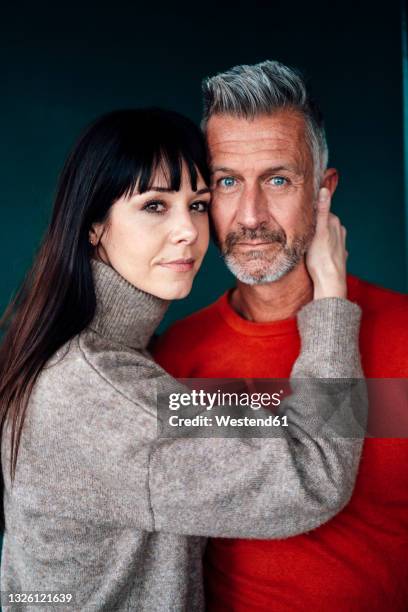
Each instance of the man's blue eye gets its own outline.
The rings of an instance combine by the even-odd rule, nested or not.
[[[280,176],[276,176],[271,179],[272,183],[276,186],[281,186],[285,184],[286,184],[287,180],[286,178]]]
[[[224,187],[228,187],[226,188],[233,187],[235,184],[235,179],[232,177],[225,177],[220,180],[220,184]]]

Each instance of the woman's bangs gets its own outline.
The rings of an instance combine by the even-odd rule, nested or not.
[[[152,156],[150,163],[145,163],[142,167],[137,185],[137,192],[142,193],[150,190],[155,187],[159,187],[173,191],[179,191],[181,186],[182,181],[183,163],[188,172],[191,187],[193,191],[197,190],[198,169],[191,157],[184,154],[180,151],[170,150],[162,148],[159,152]]]
[[[146,111],[138,118],[137,124],[131,129],[123,129],[123,141],[126,146],[122,150],[126,168],[123,184],[126,195],[142,194],[156,187],[177,192],[181,190],[183,171],[187,173],[192,190],[197,192],[197,184],[200,175],[208,188],[210,183],[210,176],[207,160],[207,153],[204,137],[195,125],[185,118],[171,112],[154,110]]]

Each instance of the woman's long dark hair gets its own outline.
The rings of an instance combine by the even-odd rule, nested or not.
[[[192,189],[197,190],[197,169],[208,186],[209,176],[204,139],[199,129],[188,119],[174,112],[151,108],[145,109],[116,111],[100,118],[84,132],[68,157],[60,177],[51,221],[35,261],[16,297],[8,307],[0,323],[5,332],[0,349],[0,429],[5,436],[4,424],[10,424],[11,445],[10,474],[14,481],[20,439],[29,398],[37,378],[46,361],[65,343],[89,324],[95,313],[95,296],[90,261],[92,250],[89,240],[89,231],[93,223],[104,221],[108,216],[110,207],[119,198],[134,191],[142,193],[148,190],[158,169],[164,171],[170,190],[180,190],[183,161],[188,168]]]

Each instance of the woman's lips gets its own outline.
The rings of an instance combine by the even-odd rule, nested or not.
[[[177,272],[187,272],[192,270],[194,265],[194,259],[188,258],[190,259],[181,259],[168,262],[162,262],[160,265],[167,268]]]

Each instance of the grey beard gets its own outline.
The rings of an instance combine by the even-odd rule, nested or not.
[[[315,223],[311,224],[308,232],[295,238],[292,245],[288,247],[286,234],[283,229],[270,231],[264,229],[260,231],[243,229],[241,235],[232,232],[226,239],[222,255],[228,268],[237,279],[246,284],[253,285],[264,284],[277,281],[296,267],[303,258],[312,240],[315,229]],[[272,257],[256,249],[245,253],[246,261],[234,255],[233,246],[245,238],[252,240],[259,239],[282,245],[281,250]],[[260,264],[257,270],[251,271],[252,262],[259,260]]]
[[[277,281],[293,269],[294,269],[300,260],[295,260],[289,257],[285,257],[280,264],[278,270],[266,270],[262,272],[254,272],[252,273],[245,269],[245,264],[240,263],[235,260],[234,256],[232,254],[225,256],[224,261],[230,271],[237,279],[246,284],[253,285],[264,284]]]

